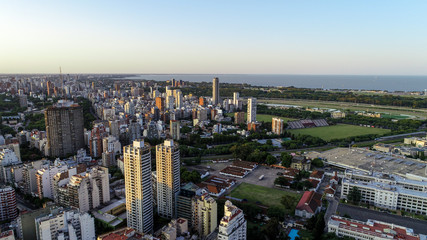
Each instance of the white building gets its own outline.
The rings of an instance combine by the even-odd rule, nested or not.
[[[52,210],[51,214],[39,216],[39,217],[35,219],[36,229],[36,235],[38,240],[60,239],[79,240],[92,240],[96,239],[95,233],[95,229],[94,218],[87,213],[79,213],[78,210],[68,209],[69,210],[60,209]]]
[[[219,135],[222,131],[222,127],[221,123],[218,123],[214,125],[213,128],[213,133],[218,133]]]
[[[239,92],[234,92],[233,95],[233,106],[234,104],[235,108],[238,108],[239,104],[238,101],[239,103]]]
[[[224,206],[224,217],[221,219],[219,227],[218,240],[247,240],[247,223],[244,217],[243,211],[235,206],[229,201],[227,200]]]
[[[127,221],[128,227],[132,228],[142,233],[151,233],[153,229],[153,206],[152,197],[153,193],[152,189],[151,172],[151,157],[150,146],[145,144],[143,140],[135,140],[132,145],[125,146],[123,150],[124,154],[124,167],[125,185],[126,199]]]
[[[427,215],[427,178],[420,177],[415,175],[407,174],[407,179],[396,175],[377,173],[370,174],[358,171],[347,171],[342,182],[342,198],[346,198],[352,188],[357,187],[361,193],[361,201],[382,208],[397,210],[402,210],[419,214]]]
[[[117,153],[121,153],[121,145],[119,140],[115,137],[110,135],[110,136],[103,138],[103,152],[110,152]]]
[[[180,154],[178,145],[172,140],[165,140],[163,144],[156,145],[156,162],[157,184],[157,207],[159,215],[165,217],[172,218],[176,216],[176,204],[177,196],[180,190]]]
[[[172,110],[170,109],[174,109],[175,103],[175,97],[172,95],[168,96],[166,98],[166,108]]]
[[[133,101],[130,101],[126,103],[124,107],[125,113],[130,115],[134,115],[135,113],[135,108],[133,103],[131,102]]]
[[[17,156],[14,151],[6,148],[0,151],[0,182],[13,182],[13,180],[12,167],[18,165],[22,163]]]
[[[378,220],[369,220],[366,222],[359,221],[333,215],[327,224],[328,228],[328,232],[335,233],[339,237],[348,237],[353,238],[357,240],[364,240],[368,239],[373,240],[404,239],[426,239],[426,235],[418,235],[414,233],[413,229],[389,223],[377,221]]]
[[[66,206],[71,206],[77,208],[82,212],[86,212],[110,201],[110,194],[109,179],[108,168],[99,166],[92,168],[87,172],[71,176],[68,184],[58,187],[56,192],[57,196],[54,196],[56,202],[61,205]]]
[[[247,121],[248,123],[252,122],[256,122],[256,108],[257,102],[256,98],[248,98],[247,113]]]
[[[38,170],[36,174],[37,186],[37,193],[40,198],[48,198],[52,199],[54,198],[53,193],[53,179],[56,174],[60,172],[67,171],[68,167],[66,164],[54,164],[53,166],[49,166],[45,168]]]

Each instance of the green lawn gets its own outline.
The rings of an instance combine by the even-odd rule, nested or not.
[[[257,114],[257,121],[272,122],[272,118],[278,116],[263,114]],[[295,120],[297,119],[288,118],[284,117],[278,117],[284,120],[284,122]],[[225,115],[230,117],[234,117],[234,113],[226,113]],[[247,117],[247,114],[245,114],[245,121]]]
[[[370,134],[377,134],[381,135],[391,132],[387,129],[375,128],[371,128],[352,125],[340,124],[340,125],[312,128],[301,129],[289,130],[292,134],[301,134],[314,136],[319,137],[327,141],[334,139],[340,139],[354,136],[358,136]]]
[[[295,207],[302,195],[290,192],[277,189],[270,188],[256,185],[247,183],[242,183],[231,192],[230,196],[241,199],[245,199],[252,203],[260,202],[262,205],[269,206],[276,206],[280,207],[285,210],[284,206],[280,203],[282,196],[291,196],[295,197],[296,201],[295,202]]]

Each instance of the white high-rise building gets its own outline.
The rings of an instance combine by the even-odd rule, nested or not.
[[[234,92],[233,95],[233,103],[236,109],[237,108],[238,108],[239,103],[238,105],[239,97],[239,92]]]
[[[155,97],[161,97],[162,93],[161,95],[160,91],[156,90],[154,90],[152,94],[152,98],[155,99],[157,98]]]
[[[168,96],[166,98],[166,108],[169,109],[174,109],[175,103],[175,97],[172,95]]]
[[[257,102],[256,98],[248,98],[247,111],[247,121],[248,123],[252,122],[256,122],[256,108]]]
[[[175,99],[176,97],[176,104],[175,102],[176,108],[176,109],[180,109],[183,105],[183,95],[181,91],[178,91],[176,94]]]
[[[50,214],[40,216],[35,219],[36,229],[36,235],[38,240],[53,239],[88,240],[93,240],[96,238],[95,233],[95,229],[94,218],[87,213],[81,213],[76,209],[69,210],[59,209],[53,209]]]
[[[172,140],[165,140],[163,144],[156,145],[156,162],[157,184],[157,207],[159,215],[164,217],[171,218],[176,217],[176,204],[177,196],[179,192],[180,188],[180,154],[178,145]]]
[[[277,117],[273,117],[275,118],[272,118],[272,132],[278,135],[280,135],[284,133],[284,123],[283,119]]]
[[[235,206],[228,200],[227,200],[224,206],[224,217],[221,219],[219,227],[218,240],[247,240],[247,223],[244,217],[243,211]]]
[[[135,113],[135,107],[133,103],[131,102],[133,101],[130,101],[126,103],[124,107],[124,110],[126,114],[134,115]]]
[[[145,145],[143,140],[135,140],[132,145],[125,146],[123,150],[124,156],[124,164],[125,186],[126,198],[127,220],[128,227],[132,228],[142,233],[151,233],[153,229],[153,211],[151,173],[151,154],[149,144]]]

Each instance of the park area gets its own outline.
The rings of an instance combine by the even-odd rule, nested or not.
[[[293,206],[296,206],[301,197],[301,194],[290,192],[272,188],[265,187],[247,183],[242,183],[234,189],[229,196],[240,199],[246,199],[250,203],[259,204],[264,205],[270,207],[278,207],[284,210],[288,210],[280,203],[283,196],[287,196],[294,197],[295,201]]]
[[[308,135],[321,138],[326,141],[333,139],[343,139],[349,137],[361,136],[363,135],[374,134],[383,135],[391,131],[387,129],[376,128],[364,127],[352,125],[341,124],[337,125],[323,127],[309,128],[288,130],[293,134],[297,135],[300,134],[304,135]]]

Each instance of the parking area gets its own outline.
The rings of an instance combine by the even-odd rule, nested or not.
[[[361,221],[366,221],[369,219],[373,219],[402,226],[405,226],[413,229],[415,233],[420,234],[427,234],[427,221],[424,221],[407,217],[404,217],[392,214],[372,210],[344,204],[339,204],[337,211],[341,217],[346,214],[352,218]]]
[[[277,173],[279,172],[283,172],[283,170],[262,166],[258,166],[255,170],[248,174],[246,177],[242,179],[238,178],[233,178],[236,179],[238,183],[244,182],[261,186],[273,188],[274,186],[274,180],[278,177]],[[264,178],[261,180],[259,180],[260,175],[261,176],[264,175]]]
[[[274,186],[274,181],[278,176],[278,172],[283,172],[283,170],[264,166],[259,166],[242,179],[243,178],[232,177],[219,174],[219,171],[232,164],[232,162],[227,162],[225,163],[203,163],[199,165],[193,166],[186,166],[190,170],[196,170],[202,174],[209,170],[211,176],[212,175],[221,176],[227,178],[237,181],[237,185],[243,182],[273,188]],[[264,174],[264,178],[261,180],[258,178]]]

